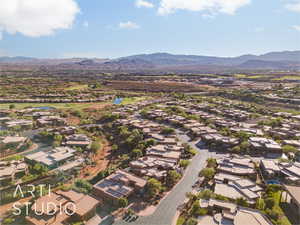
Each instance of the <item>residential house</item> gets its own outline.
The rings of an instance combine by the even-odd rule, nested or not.
[[[131,195],[134,194],[143,193],[145,187],[147,182],[145,179],[136,176],[123,170],[117,170],[116,172],[105,178],[97,183],[93,186],[93,193],[97,196],[102,198],[103,200],[113,202],[111,203],[116,204],[118,203],[118,199],[123,198],[127,198]]]
[[[63,191],[59,190],[38,198],[31,207],[31,213],[25,217],[28,224],[33,225],[58,225],[69,224],[73,223],[77,221],[87,221],[94,216],[96,212],[96,208],[100,203],[98,200],[91,196],[76,192],[72,190],[68,191]]]
[[[75,152],[77,151],[73,149],[68,147],[58,147],[46,152],[42,151],[26,155],[25,160],[30,163],[40,163],[50,169],[54,169],[64,164],[68,161],[73,161],[75,157]]]

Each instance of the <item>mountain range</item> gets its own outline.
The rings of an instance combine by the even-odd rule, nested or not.
[[[203,70],[203,68],[220,69],[253,69],[276,70],[300,70],[300,51],[283,51],[281,52],[272,52],[261,55],[253,55],[249,54],[236,57],[221,57],[192,55],[177,55],[166,53],[158,53],[134,55],[115,59],[81,58],[59,59],[42,59],[26,57],[0,57],[0,63],[5,64],[43,65],[54,66],[58,68],[81,68],[118,71],[154,70],[167,71],[192,71]]]

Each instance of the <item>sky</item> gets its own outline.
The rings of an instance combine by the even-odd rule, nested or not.
[[[166,52],[174,54],[185,54],[219,56],[238,56],[244,54],[262,54],[273,51],[294,50],[300,50],[300,0],[0,0],[0,56],[21,56],[45,58],[61,58],[82,57],[115,58],[129,55],[162,52]]]

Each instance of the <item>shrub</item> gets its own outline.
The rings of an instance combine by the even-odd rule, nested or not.
[[[179,162],[180,167],[186,168],[190,163],[190,161],[188,160],[180,160],[180,164]]]
[[[79,179],[75,181],[75,185],[74,189],[79,192],[83,193],[87,193],[86,194],[92,191],[92,186],[88,181],[80,179]]]
[[[174,170],[172,170],[168,172],[167,179],[168,182],[166,182],[170,185],[169,186],[175,185],[174,184],[179,181],[177,180],[180,180],[181,176],[182,178],[181,174],[180,174]]]
[[[187,220],[186,225],[197,225],[198,223],[196,219],[195,218],[191,218]]]
[[[163,134],[167,134],[165,135],[170,134],[171,134],[175,133],[175,129],[167,127],[165,128],[163,128],[161,132]]]
[[[100,145],[99,141],[94,141],[91,145],[91,150],[93,153],[97,153],[97,152],[101,147],[101,143]]]
[[[265,202],[266,208],[271,209],[274,207],[275,203],[275,201],[273,197],[269,197],[265,199]]]
[[[161,191],[162,187],[162,186],[161,182],[155,179],[156,178],[152,178],[148,180],[147,185],[147,192],[150,197],[154,197]]]
[[[119,198],[118,201],[118,206],[121,208],[125,208],[128,204],[128,200],[125,198]]]
[[[208,211],[208,210],[204,208],[200,208],[198,212],[198,215],[201,216],[207,215]]]
[[[213,168],[204,168],[204,169],[200,171],[199,175],[202,176],[203,176],[207,179],[212,179],[214,177],[215,173],[215,169]]]

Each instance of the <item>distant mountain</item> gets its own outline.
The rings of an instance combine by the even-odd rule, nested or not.
[[[35,58],[27,57],[18,56],[14,57],[2,56],[4,57],[0,57],[0,63],[12,63],[27,62],[31,62],[36,60]]]
[[[178,69],[183,68],[192,68],[196,71],[198,67],[199,70],[205,66],[207,68],[215,66],[216,67],[223,67],[255,69],[299,69],[300,59],[300,51],[285,51],[281,52],[273,52],[261,55],[244,55],[237,57],[220,57],[208,56],[186,55],[174,55],[166,53],[160,53],[148,54],[136,55],[120,58],[123,60],[127,59],[142,60],[145,62],[151,63],[157,68],[161,69],[166,68],[171,69],[173,65],[173,67]]]
[[[241,64],[237,67],[241,68],[254,69],[254,68],[267,69],[294,69],[296,68],[296,64],[292,63],[294,62],[280,61],[275,61],[257,60],[249,60],[244,63]]]
[[[6,57],[0,57],[0,63],[19,64],[41,65],[53,65],[78,63],[87,60],[92,60],[97,63],[102,63],[108,60],[109,59],[100,59],[96,58],[94,59],[80,58],[76,58],[50,59],[42,59],[30,57],[21,57],[23,56],[10,57],[4,56]]]
[[[177,55],[166,53],[158,53],[134,55],[110,60],[108,59],[99,59],[95,58],[91,59],[85,58],[57,59],[39,59],[27,57],[0,57],[0,63],[24,64],[41,65],[46,65],[55,66],[56,69],[92,69],[118,71],[127,71],[131,70],[138,71],[146,70],[169,71],[199,71],[204,69],[211,70],[233,69],[262,69],[285,70],[300,70],[300,51],[283,51],[281,52],[272,52],[260,55],[253,55],[249,54],[236,57],[220,57],[210,56],[188,55]]]

